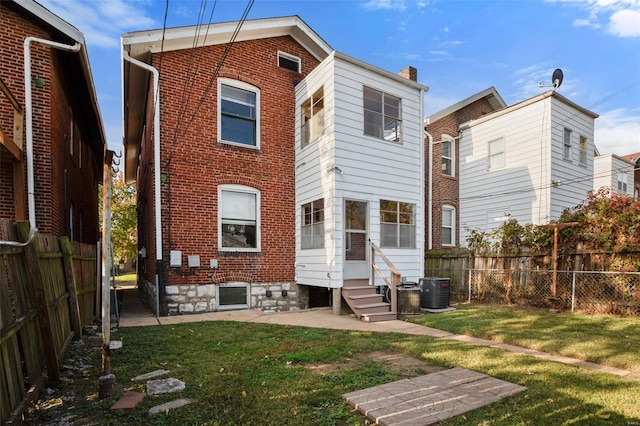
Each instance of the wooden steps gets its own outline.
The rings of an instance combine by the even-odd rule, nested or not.
[[[383,295],[376,293],[376,287],[368,285],[368,280],[364,279],[360,280],[345,280],[343,283],[342,293],[343,297],[351,309],[358,318],[364,321],[369,322],[385,321],[397,319],[397,314],[391,311],[391,305],[383,301]]]

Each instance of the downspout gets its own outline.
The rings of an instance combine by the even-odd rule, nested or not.
[[[159,278],[159,274],[162,264],[162,240],[161,217],[160,163],[160,139],[159,92],[159,72],[155,67],[130,57],[127,51],[122,49],[123,59],[152,73],[154,86],[154,166],[154,199],[155,209],[156,259],[156,272],[155,276],[156,294],[156,316],[160,317],[160,311],[159,304],[160,294],[164,294],[164,291],[160,291],[162,284]]]
[[[425,186],[425,172],[424,149],[424,137],[423,133],[425,131],[424,118],[424,98],[425,90],[420,88],[419,116],[421,121],[421,128],[423,132],[419,133],[420,159],[420,179],[421,185],[420,192],[421,196],[424,200]],[[423,275],[425,271],[424,268],[425,259],[424,252],[424,244],[423,242],[421,252],[419,269],[421,275],[418,278]],[[426,226],[424,222],[422,226]],[[424,201],[423,201],[422,205],[424,206]],[[424,230],[423,232],[423,238],[424,236]]]
[[[429,143],[428,150],[429,172],[429,181],[427,207],[428,215],[428,250],[431,250],[433,247],[433,239],[432,218],[433,214],[432,210],[433,186],[433,139],[432,135],[426,131],[426,125],[424,132],[428,139]],[[426,124],[428,124],[428,118]]]
[[[82,44],[78,43],[71,45],[64,44],[34,37],[27,37],[24,42],[24,71],[25,93],[26,138],[27,169],[28,189],[28,209],[30,226],[32,230],[37,231],[36,223],[35,210],[34,177],[34,168],[33,163],[34,159],[33,146],[33,130],[32,107],[31,74],[31,43],[36,42],[58,49],[72,52],[76,52],[80,51]]]

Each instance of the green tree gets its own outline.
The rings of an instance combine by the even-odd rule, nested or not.
[[[124,175],[122,171],[112,174],[111,224],[111,241],[113,245],[114,257],[114,261],[118,262],[121,259],[135,259],[137,255],[137,225],[136,202],[136,188],[132,185],[127,185],[124,181]]]

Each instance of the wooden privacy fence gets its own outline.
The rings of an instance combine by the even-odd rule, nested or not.
[[[73,338],[80,338],[82,328],[95,320],[98,314],[97,304],[98,290],[96,246],[70,242],[68,238],[41,235],[36,233],[28,245],[11,244],[30,240],[29,225],[26,221],[14,224],[7,219],[0,219],[0,303],[0,423],[18,424],[30,401],[37,399],[47,380],[49,385],[55,385],[59,378],[58,372],[62,358]]]

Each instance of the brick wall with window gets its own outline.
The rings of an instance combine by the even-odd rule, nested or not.
[[[161,108],[161,150],[163,250],[165,259],[165,285],[203,284],[212,282],[209,259],[218,259],[218,267],[215,272],[221,283],[233,279],[255,283],[293,281],[295,256],[295,108],[294,85],[317,65],[318,61],[289,36],[239,42],[234,44],[218,76],[243,90],[259,92],[259,101],[249,93],[231,90],[228,94],[229,104],[218,103],[219,82],[211,78],[227,45],[201,47],[194,53],[198,66],[189,70],[192,50],[164,52],[160,76]],[[147,132],[143,143],[139,174],[139,194],[142,232],[148,238],[142,243],[148,251],[143,274],[148,282],[153,282],[153,245],[153,194],[151,98],[148,99]],[[278,51],[301,59],[302,73],[278,66]],[[183,255],[183,270],[173,269],[167,265],[170,250],[180,250]],[[203,267],[188,271],[186,260],[188,255],[199,255]],[[254,114],[259,114],[258,136],[259,146],[250,143]],[[231,192],[226,194],[228,200],[233,200],[235,207],[224,209],[220,206],[219,189]],[[239,211],[245,206],[257,201],[259,206],[256,216]],[[219,121],[223,127],[231,123],[233,132],[224,141],[218,125]],[[186,76],[191,76],[188,96],[183,93]],[[225,111],[226,123],[218,119],[220,104]],[[151,64],[159,68],[160,56],[154,54]],[[234,194],[237,189],[244,194]]]
[[[433,155],[430,160],[425,154],[426,171],[425,176],[425,206],[428,206],[429,168],[433,169],[432,206],[432,224],[427,223],[427,216],[424,223],[432,228],[432,248],[437,249],[450,247],[449,241],[442,241],[450,239],[443,232],[443,207],[453,208],[455,213],[453,232],[455,233],[453,246],[464,244],[458,240],[459,232],[458,220],[459,216],[458,208],[459,204],[459,146],[458,131],[459,125],[470,120],[475,119],[494,111],[489,102],[483,98],[426,126],[427,130],[434,138]],[[450,140],[448,136],[453,140],[451,144],[445,147],[445,159],[453,153],[453,161],[451,173],[443,168],[443,144],[439,141]],[[425,140],[425,153],[428,153],[428,140]],[[426,230],[425,241],[428,241],[428,227]],[[443,139],[442,135],[448,135]]]

